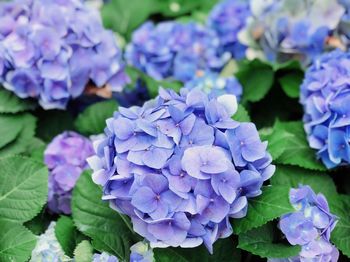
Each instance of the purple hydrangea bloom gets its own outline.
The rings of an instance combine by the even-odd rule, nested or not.
[[[103,186],[103,199],[109,200],[112,208],[131,217],[135,231],[150,241],[152,247],[163,247],[170,246],[193,247],[204,243],[211,253],[213,243],[219,238],[226,238],[233,232],[228,219],[245,217],[247,210],[247,199],[260,195],[262,183],[273,175],[275,168],[271,163],[271,156],[266,150],[267,144],[262,142],[254,124],[237,122],[231,119],[225,105],[215,98],[210,98],[203,92],[197,89],[191,90],[183,88],[178,95],[175,91],[160,89],[158,98],[145,103],[142,107],[119,108],[119,112],[115,112],[114,117],[107,120],[107,126],[105,130],[106,138],[94,143],[96,155],[87,160],[94,171],[93,176],[94,182]]]
[[[184,87],[190,90],[195,89],[199,89],[203,91],[208,94],[210,98],[214,97],[218,97],[222,95],[229,94],[235,95],[238,101],[239,101],[242,95],[243,89],[241,85],[235,77],[221,77],[219,74],[211,72],[207,72],[197,76],[190,81],[186,83]]]
[[[302,248],[298,257],[286,259],[271,259],[270,262],[277,261],[310,261],[335,262],[338,260],[339,254],[338,250],[330,242],[330,238],[331,232],[334,228],[337,222],[336,217],[330,213],[327,201],[323,194],[315,194],[309,186],[299,186],[299,188],[293,189],[290,190],[290,203],[295,207],[295,212],[287,214],[281,217],[279,224],[281,230],[284,234],[291,245],[300,245]]]
[[[322,56],[313,63],[311,67],[307,70],[304,81],[301,87],[301,93],[300,100],[304,108],[304,117],[305,129],[308,136],[309,146],[317,150],[317,155],[329,169],[341,165],[350,165],[350,159],[350,85],[349,76],[350,54],[337,50]]]
[[[55,0],[50,1],[42,0],[17,0],[10,2],[0,3],[0,82],[8,89],[12,91],[21,98],[37,98],[42,107],[46,109],[58,108],[63,110],[71,98],[75,98],[82,94],[88,82],[92,81],[96,87],[107,86],[110,90],[119,91],[128,80],[121,63],[121,52],[118,47],[113,33],[104,29],[97,10],[89,9],[79,0],[69,0],[65,1]]]
[[[116,257],[105,252],[104,252],[100,254],[97,253],[93,255],[92,262],[119,262],[119,259]]]
[[[210,29],[195,23],[183,24],[179,22],[163,22],[155,25],[151,22],[147,22],[137,29],[133,34],[131,43],[127,46],[125,55],[128,63],[145,72],[152,77],[158,80],[167,78],[171,78],[185,82],[190,80],[199,72],[208,70],[217,71],[221,70],[230,57],[229,53],[221,54],[218,53],[220,42],[215,32]]]
[[[56,213],[71,214],[71,208],[70,203],[72,191],[80,175],[88,166],[86,160],[87,157],[93,155],[93,148],[90,140],[74,132],[65,132],[55,137],[47,147],[44,154],[45,162],[49,170],[49,180],[48,185],[49,189],[48,196],[48,207],[52,212]]]
[[[209,16],[207,22],[208,26],[214,30],[217,34],[220,40],[220,46],[223,52],[230,52],[233,58],[240,59],[245,57],[246,46],[242,44],[238,41],[238,35],[239,31],[243,29],[246,23],[247,18],[250,16],[250,10],[248,1],[242,0],[225,0],[220,2],[214,7]]]
[[[250,0],[250,5],[252,16],[247,20],[247,25],[239,34],[240,41],[250,47],[247,53],[247,57],[263,57],[270,61],[285,62],[292,58],[301,60],[304,64],[308,64],[312,59],[320,54],[325,50],[327,39],[331,36],[334,29],[336,29],[344,12],[344,8],[334,0],[312,1],[314,0],[290,0],[272,1]]]

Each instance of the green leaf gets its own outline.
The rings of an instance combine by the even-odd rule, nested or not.
[[[319,170],[321,171],[326,170],[322,163],[316,159],[316,152],[312,149],[310,147],[306,139],[306,135],[303,128],[303,124],[299,121],[295,122],[281,122],[277,121],[274,126],[274,131],[269,138],[270,145],[269,150],[277,163],[294,165],[305,168],[313,170]]]
[[[158,0],[157,2],[158,10],[163,16],[170,17],[176,17],[189,13],[193,12],[195,10],[201,10],[206,12],[212,9],[212,7],[219,1],[217,0],[190,0],[192,1],[184,0]]]
[[[171,89],[178,93],[183,86],[182,82],[170,80],[169,79],[165,80],[158,81],[141,71],[135,68],[131,67],[127,67],[126,69],[127,73],[132,80],[132,85],[135,85],[135,83],[139,78],[143,81],[146,86],[148,93],[151,98],[158,96],[158,92],[160,87],[166,88],[167,89]]]
[[[67,255],[72,258],[74,250],[74,249],[78,243],[82,241],[85,237],[78,231],[77,231],[71,218],[70,218],[66,216],[61,216],[58,220],[56,225],[55,228],[55,233],[56,237],[65,253]]]
[[[261,100],[268,93],[272,86],[274,81],[274,72],[271,66],[258,60],[255,60],[247,62],[247,61],[242,62],[236,75],[243,87],[243,94],[242,103],[246,103],[247,101],[252,102],[256,102]]]
[[[154,255],[156,261],[169,262],[202,262],[231,261],[229,262],[241,261],[241,254],[240,250],[236,248],[236,244],[234,240],[230,238],[223,239],[219,239],[215,242],[212,256],[208,251],[204,245],[202,245],[199,247],[188,249],[190,248],[158,248],[154,249]]]
[[[325,195],[327,199],[330,199],[337,195],[337,191],[334,182],[330,176],[323,172],[309,170],[295,166],[277,165],[276,171],[270,180],[272,185],[283,186],[288,186],[291,188],[296,188],[300,185],[309,185],[313,189],[315,193],[321,193]]]
[[[237,111],[232,117],[232,119],[240,122],[251,122],[251,120],[247,110],[240,104],[239,103]]]
[[[92,261],[93,253],[93,248],[90,243],[89,241],[85,240],[80,243],[79,243],[74,251],[74,260],[77,262],[90,262]]]
[[[113,116],[114,111],[116,111],[118,107],[116,100],[106,100],[108,101],[99,102],[92,105],[85,109],[78,117],[75,122],[76,129],[81,133],[87,135],[99,134],[103,133],[104,129],[106,126],[106,120]]]
[[[28,158],[17,156],[13,156],[0,159],[0,209],[0,217],[5,220],[20,222],[24,222],[29,220],[36,216],[41,210],[47,199],[48,187],[47,188],[48,178],[48,172],[45,166]]]
[[[35,137],[33,138],[32,138],[31,142],[28,146],[27,151],[27,155],[32,159],[40,162],[43,163],[44,159],[44,153],[47,146],[41,139]]]
[[[41,212],[32,219],[24,223],[24,226],[27,228],[36,235],[39,235],[44,233],[53,219],[55,219],[52,215],[46,212],[46,208],[44,207]]]
[[[236,234],[240,234],[261,226],[274,219],[284,214],[295,211],[289,202],[289,187],[285,186],[264,186],[262,189],[262,193],[259,197],[253,198],[249,200],[248,211],[247,216],[241,219],[232,219],[233,229]]]
[[[74,130],[74,120],[72,116],[68,111],[56,110],[51,110],[49,111],[41,111],[38,116],[38,121],[37,136],[44,141],[48,143],[56,136],[62,132],[70,130]]]
[[[331,239],[334,244],[335,244],[337,248],[341,250],[343,254],[350,258],[350,218],[349,214],[350,206],[350,196],[346,195],[341,195],[339,200],[342,200],[337,203],[337,206],[333,205],[331,205],[331,212],[337,215],[339,219],[339,220],[334,230],[331,235]]]
[[[31,254],[31,252],[35,246],[36,242],[36,236],[32,233],[22,225],[8,221],[0,220],[0,261],[7,261],[24,262],[28,260]]]
[[[129,220],[126,216],[120,214],[109,207],[108,203],[101,200],[102,195],[102,191],[98,186],[94,184],[91,178],[91,172],[85,171],[80,177],[73,192],[72,205],[72,215],[75,224],[81,232],[92,238],[94,248],[100,251],[105,251],[118,257],[123,260],[128,260],[130,247],[136,238]]]
[[[143,23],[154,12],[157,5],[156,0],[127,0],[129,1],[121,0],[112,0],[108,3],[103,5],[101,12],[102,17],[105,27],[113,30],[125,37],[129,37],[133,31]]]
[[[13,93],[0,87],[0,113],[16,113],[24,111],[29,110],[35,109],[36,105],[34,101],[29,100],[25,99],[21,99],[18,97]]]
[[[302,70],[302,67],[299,61],[297,60],[290,60],[284,63],[271,63],[272,68],[273,66],[274,71],[283,71],[298,70]]]
[[[249,231],[243,234],[239,235],[239,243],[238,247],[255,255],[257,255],[263,258],[287,258],[292,257],[298,255],[301,250],[301,246],[292,246],[285,243],[276,243],[274,237],[274,227],[273,223],[267,223],[267,224]]]
[[[36,118],[29,114],[22,114],[17,116],[19,118],[18,121],[21,121],[22,127],[21,131],[20,131],[15,140],[12,141],[5,146],[0,149],[0,157],[22,153],[26,151],[30,145],[35,133],[36,123]]]
[[[279,78],[278,80],[282,88],[287,95],[292,98],[297,98],[299,97],[299,93],[300,87],[302,83],[304,76],[304,74],[303,73],[299,71],[294,71],[296,72],[290,72]]]
[[[0,148],[1,148],[16,139],[23,127],[22,122],[22,117],[19,115],[8,115],[0,114],[0,135],[1,133],[0,140]]]

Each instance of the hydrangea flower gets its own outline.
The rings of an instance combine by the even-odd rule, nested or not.
[[[209,27],[213,29],[217,34],[220,40],[220,46],[223,52],[230,52],[233,58],[240,59],[244,58],[245,54],[246,46],[241,44],[238,40],[238,35],[239,31],[243,29],[246,24],[246,20],[250,15],[250,10],[248,1],[242,0],[225,0],[220,2],[214,7],[209,15],[207,23]]]
[[[344,12],[344,8],[334,0],[324,0],[320,1],[306,0],[284,0],[278,1],[270,0],[266,1],[260,0],[250,0],[250,6],[252,15],[247,22],[247,26],[239,34],[240,41],[250,47],[246,55],[252,57],[257,56],[264,57],[271,61],[284,62],[291,58],[298,59],[307,64],[315,57],[320,54],[325,50],[327,39],[337,27]]]
[[[92,155],[94,151],[90,140],[74,132],[65,132],[55,137],[47,147],[44,153],[45,162],[49,170],[48,191],[48,208],[55,213],[71,214],[71,208],[70,203],[72,191],[77,181],[84,169],[88,167],[86,160],[86,158]]]
[[[317,155],[328,168],[332,168],[341,165],[350,165],[350,159],[350,84],[349,80],[350,66],[350,54],[337,50],[322,56],[313,63],[311,67],[307,70],[304,81],[301,87],[301,93],[300,100],[304,108],[304,121],[310,147],[317,150]]]
[[[211,253],[213,243],[219,238],[226,238],[233,232],[228,218],[240,218],[246,216],[248,199],[260,195],[262,183],[273,175],[275,168],[271,163],[271,155],[266,151],[267,143],[261,141],[255,125],[251,123],[240,123],[233,120],[227,110],[227,103],[221,104],[216,98],[210,98],[203,92],[196,89],[190,90],[182,88],[179,95],[171,90],[160,89],[158,98],[145,103],[142,107],[120,108],[108,121],[105,133],[107,137],[94,143],[96,155],[87,160],[94,171],[93,176],[94,182],[103,186],[103,200],[109,200],[112,208],[131,217],[134,230],[149,241],[152,247],[164,247],[169,246],[194,247],[204,243]]]
[[[92,262],[119,262],[118,258],[105,252],[100,253],[102,254],[97,254],[97,253],[93,255]]]
[[[243,89],[241,85],[235,77],[221,77],[219,74],[211,72],[207,72],[197,76],[190,81],[186,83],[184,87],[190,90],[195,89],[199,89],[203,91],[208,94],[210,98],[214,97],[218,97],[223,95],[230,94],[235,95],[238,101],[239,101],[242,95]]]
[[[81,0],[69,0],[65,1],[55,0],[50,1],[42,0],[16,0],[14,1],[0,3],[0,82],[8,89],[12,91],[21,98],[37,98],[41,106],[46,109],[58,108],[63,110],[71,98],[75,98],[82,94],[88,82],[92,81],[96,87],[102,87],[107,84],[107,88],[116,91],[120,91],[122,87],[128,80],[121,63],[121,52],[118,47],[113,33],[104,29],[97,10],[87,8]]]
[[[295,207],[295,212],[287,214],[281,217],[279,224],[281,230],[284,234],[291,245],[300,245],[302,248],[298,257],[287,259],[272,259],[268,261],[311,261],[334,262],[338,261],[339,254],[338,250],[330,242],[330,235],[337,222],[336,217],[330,213],[327,201],[323,194],[315,194],[309,186],[299,186],[299,188],[293,189],[290,190],[290,203]]]
[[[158,80],[170,78],[185,82],[191,80],[196,73],[208,70],[217,71],[221,70],[230,57],[228,53],[222,54],[218,54],[220,42],[215,32],[208,28],[196,23],[183,24],[179,22],[163,22],[156,25],[151,22],[147,22],[133,33],[131,44],[127,45],[125,57],[129,64],[132,65]]]
[[[55,235],[55,228],[56,222],[51,222],[47,230],[43,234],[39,236],[35,247],[32,252],[30,262],[50,262],[54,261],[69,262],[73,260],[67,256],[66,256],[59,243]]]
[[[130,258],[130,262],[155,262],[153,251],[150,247],[149,244],[144,241],[134,244],[130,249],[131,251]]]

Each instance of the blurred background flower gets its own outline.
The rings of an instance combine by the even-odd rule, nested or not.
[[[247,55],[249,58],[258,57],[277,62],[284,62],[290,59],[297,59],[301,61],[306,65],[311,62],[313,58],[319,55],[325,51],[327,47],[327,42],[332,33],[337,27],[345,10],[336,0],[324,0],[320,1],[308,0],[283,0],[279,1],[267,0],[250,0],[250,7],[252,15],[248,20],[246,27],[239,33],[239,40],[244,44],[248,46]]]
[[[126,52],[125,56],[128,64],[136,67],[154,78],[158,80],[169,78],[185,82],[189,81],[197,74],[208,70],[215,71],[220,71],[231,56],[228,53],[220,54],[219,49],[220,41],[215,32],[205,26],[195,23],[184,24],[179,22],[163,22],[156,25],[151,22],[147,22],[133,33],[131,42],[126,48]]]
[[[225,0],[220,2],[214,7],[210,13],[207,21],[208,27],[213,29],[217,34],[219,38],[220,42],[220,46],[221,52],[229,52],[234,59],[241,59],[245,57],[246,46],[240,43],[238,39],[238,35],[239,31],[245,27],[247,18],[251,15],[248,1],[242,0]]]
[[[51,212],[56,213],[71,214],[71,197],[72,191],[78,179],[83,171],[88,167],[87,164],[86,159],[93,154],[93,148],[90,140],[72,131],[67,131],[55,137],[45,150],[45,163],[49,170],[49,179],[48,207]]]
[[[0,3],[0,31],[0,82],[8,89],[12,91],[21,98],[37,98],[41,106],[46,109],[58,108],[63,110],[70,99],[80,96],[90,80],[94,88],[105,88],[95,92],[105,95],[113,91],[121,91],[128,78],[124,72],[121,60],[121,52],[117,45],[113,32],[104,29],[97,10],[88,8],[80,1],[69,0],[64,2],[57,0],[52,1],[36,0],[32,1],[16,0],[16,1]]]

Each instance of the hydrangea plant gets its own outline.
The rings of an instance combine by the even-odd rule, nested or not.
[[[219,71],[223,67],[230,57],[229,53],[219,54],[218,50],[221,42],[214,31],[197,23],[191,23],[185,24],[178,22],[163,22],[156,25],[151,22],[147,22],[137,29],[133,34],[131,43],[127,45],[125,57],[128,63],[145,72],[152,77],[158,80],[170,78],[186,82],[190,80],[199,72],[208,70]]]
[[[248,1],[242,0],[225,0],[218,3],[212,10],[209,15],[207,23],[209,27],[213,29],[217,34],[220,40],[220,49],[222,49],[222,52],[230,52],[233,58],[240,59],[245,57],[246,46],[240,43],[238,39],[238,35],[239,31],[245,27],[247,18],[251,15]]]
[[[271,163],[271,155],[266,151],[267,143],[261,142],[254,123],[240,123],[232,120],[226,103],[221,104],[219,99],[210,99],[203,91],[182,89],[179,94],[169,90],[160,89],[158,98],[145,103],[142,107],[121,108],[107,121],[106,138],[94,143],[96,154],[88,160],[94,171],[93,176],[94,182],[103,186],[103,199],[109,200],[112,208],[131,217],[134,230],[151,242],[151,247],[163,247],[170,246],[193,247],[204,243],[210,252],[213,252],[212,245],[217,239],[227,237],[233,233],[228,218],[243,218],[247,212],[247,199],[260,195],[262,183],[273,175],[275,168]]]
[[[250,5],[252,16],[248,18],[247,26],[239,33],[239,38],[241,42],[250,47],[246,56],[253,57],[263,57],[271,61],[284,62],[292,58],[301,60],[304,64],[308,64],[313,58],[325,51],[327,39],[337,27],[344,12],[344,8],[334,0],[315,1],[313,0],[288,0],[276,1],[270,0],[266,1],[258,0],[250,0]]]
[[[315,194],[313,190],[308,186],[299,186],[299,188],[293,189],[290,190],[290,201],[296,211],[285,215],[280,218],[279,225],[281,230],[291,245],[301,245],[301,251],[299,255],[300,256],[287,259],[270,259],[271,262],[286,261],[311,261],[334,262],[338,260],[339,254],[338,250],[330,242],[330,235],[337,222],[336,217],[330,213],[329,207],[326,199],[323,194]]]
[[[304,117],[305,129],[308,136],[309,146],[317,150],[317,155],[328,168],[332,168],[341,165],[350,165],[350,146],[349,142],[350,138],[350,97],[349,72],[350,54],[338,50],[326,54],[317,59],[307,71],[301,89],[300,101],[304,107]]]
[[[55,137],[45,150],[45,162],[49,170],[48,191],[48,207],[50,211],[56,213],[71,214],[71,197],[72,191],[77,181],[84,169],[88,167],[86,160],[87,157],[93,155],[93,148],[90,140],[74,132],[70,131],[69,132],[65,132]]]
[[[107,85],[110,90],[120,91],[123,85],[129,80],[124,72],[121,60],[121,52],[117,45],[114,34],[110,31],[104,29],[97,10],[87,8],[81,1],[77,0],[62,1],[58,0],[51,1],[41,0],[16,0],[16,1],[0,3],[0,82],[6,88],[12,91],[21,98],[37,98],[41,106],[46,109],[58,108],[63,109],[71,98],[75,98],[82,94],[88,82],[92,81],[97,88]]]

